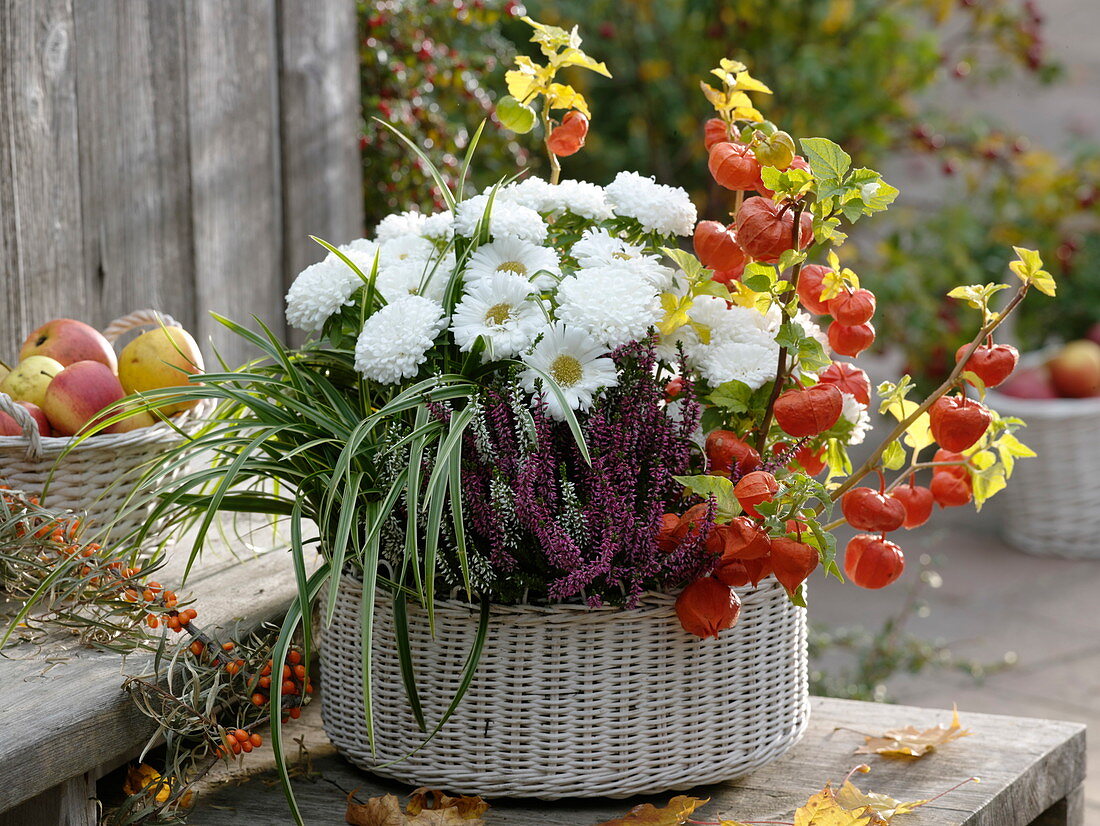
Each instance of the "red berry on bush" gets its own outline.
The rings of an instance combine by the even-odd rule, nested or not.
[[[881,537],[861,533],[851,539],[846,548],[844,563],[845,572],[849,579],[858,586],[867,589],[880,589],[896,581],[904,569],[904,554],[898,545]]]
[[[554,155],[561,157],[569,156],[580,150],[584,145],[589,126],[588,119],[583,113],[574,110],[566,113],[560,124],[552,130],[547,140],[547,146]]]
[[[755,182],[759,174],[760,166],[751,148],[743,144],[723,141],[714,144],[709,150],[708,167],[715,181],[724,188],[736,191],[746,191],[754,188]]]
[[[729,476],[735,464],[743,474],[757,469],[761,464],[761,457],[755,449],[731,431],[719,429],[708,434],[705,441],[704,451],[708,461],[708,472]]]
[[[726,524],[717,526],[715,530],[724,534],[724,543],[723,560],[742,560],[757,559],[768,554],[771,547],[771,541],[767,532],[761,524],[746,516],[738,516]]]
[[[775,420],[782,430],[792,436],[801,437],[815,436],[831,428],[840,418],[843,406],[842,392],[833,384],[818,384],[808,388],[794,388],[784,392],[777,398],[773,408]]]
[[[874,325],[867,323],[851,326],[847,326],[835,321],[828,327],[828,339],[831,347],[836,353],[853,357],[857,356],[873,344],[876,334]]]
[[[724,226],[716,221],[700,221],[696,227],[693,240],[696,255],[704,267],[716,271],[743,271],[746,261],[746,255],[737,243],[733,228]]]
[[[678,617],[684,630],[701,638],[717,637],[720,631],[733,627],[739,616],[741,604],[740,599],[730,587],[712,577],[705,577],[690,584],[681,592],[676,601],[675,606]]]
[[[819,374],[819,383],[833,385],[843,392],[851,395],[860,403],[866,405],[870,403],[870,394],[871,390],[869,378],[865,371],[847,362],[839,361],[832,363]]]
[[[932,436],[944,449],[955,452],[966,450],[975,444],[985,433],[992,421],[992,413],[980,402],[961,396],[945,396],[938,399],[929,409],[930,424]]]
[[[759,196],[753,196],[745,200],[738,211],[736,218],[736,235],[738,243],[750,258],[766,263],[777,263],[783,252],[792,248],[795,211],[789,207],[782,207],[770,200]],[[800,217],[798,236],[798,249],[809,247],[813,240],[812,219],[808,212],[803,212]]]
[[[704,128],[704,144],[708,152],[718,143],[729,142],[729,135],[727,123],[719,118],[711,118],[706,121]]]
[[[827,303],[821,301],[821,295],[823,288],[823,281],[826,275],[832,272],[831,268],[816,264],[804,265],[800,273],[797,286],[797,295],[804,308],[809,312],[816,315],[826,315],[829,311]]]
[[[734,494],[744,511],[751,516],[756,517],[760,516],[755,506],[772,500],[778,491],[778,482],[772,474],[765,471],[753,471],[740,479],[734,488]]]
[[[860,530],[879,532],[887,532],[899,529],[904,523],[906,515],[905,508],[901,501],[887,496],[869,487],[857,487],[848,491],[841,499],[842,512],[849,525]]]
[[[924,524],[930,518],[935,501],[931,490],[926,487],[909,484],[897,486],[889,495],[894,499],[902,504],[905,514],[903,525],[906,529],[912,529]]]
[[[772,548],[771,557],[772,571],[777,580],[789,591],[793,593],[818,565],[819,557],[817,550],[810,545],[787,537],[774,537],[771,542]]]
[[[853,291],[842,290],[840,294],[827,302],[829,312],[838,323],[847,326],[854,326],[866,323],[873,317],[876,309],[876,300],[874,294],[869,290],[861,288]]]
[[[972,486],[968,475],[965,479],[949,473],[934,473],[930,485],[930,490],[936,503],[943,508],[965,506],[972,500]]]
[[[978,347],[965,365],[965,369],[972,372],[988,387],[995,387],[1003,383],[1012,373],[1016,368],[1019,358],[1019,352],[1014,346],[1003,344],[985,345]],[[970,345],[966,344],[959,348],[956,354],[956,362],[961,361]]]

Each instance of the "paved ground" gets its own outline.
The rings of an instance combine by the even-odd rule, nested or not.
[[[954,654],[985,663],[1016,661],[1012,666],[995,670],[980,681],[950,670],[928,669],[920,675],[899,675],[887,685],[893,700],[914,705],[947,707],[956,702],[964,715],[967,710],[1078,721],[1090,728],[1090,779],[1086,781],[1088,813],[1086,822],[1100,824],[1100,734],[1100,671],[1100,613],[1095,596],[1100,589],[1100,560],[1090,562],[1041,559],[1013,550],[997,534],[995,499],[983,515],[960,511],[937,514],[936,525],[894,537],[905,549],[910,566],[899,582],[884,591],[853,593],[853,586],[814,578],[810,600],[812,621],[837,625],[859,625],[875,629],[894,612],[907,591],[919,578],[919,558],[927,554],[942,583],[939,588],[925,589],[926,616],[915,615],[907,627],[914,635],[945,642]]]

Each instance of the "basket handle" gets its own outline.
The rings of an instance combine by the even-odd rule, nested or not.
[[[24,437],[28,440],[27,453],[27,459],[34,461],[40,460],[42,453],[42,438],[38,428],[38,424],[28,411],[23,406],[18,404],[7,394],[0,392],[0,411],[9,415],[20,425]]]
[[[103,331],[104,336],[109,342],[114,343],[122,336],[128,332],[146,326],[159,327],[163,322],[164,326],[181,328],[181,324],[168,314],[150,309],[136,311],[116,319],[109,324]]]

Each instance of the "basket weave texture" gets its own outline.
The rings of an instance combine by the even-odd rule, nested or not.
[[[1018,460],[1007,488],[991,500],[1000,507],[1002,535],[1009,544],[1034,555],[1100,560],[1100,399],[1019,399],[991,391],[986,400],[1002,415],[1019,416],[1028,423],[1020,435],[1021,440],[1036,452],[1037,457]]]
[[[743,602],[739,624],[716,639],[700,640],[683,631],[674,612],[674,595],[648,594],[637,609],[515,606],[493,608],[488,636],[474,680],[454,715],[431,742],[404,760],[423,740],[407,702],[396,649],[390,602],[379,597],[374,624],[373,679],[377,756],[371,756],[362,703],[359,613],[362,587],[345,577],[340,584],[334,619],[322,638],[323,723],[332,742],[356,766],[407,784],[445,789],[456,793],[553,799],[567,797],[622,797],[688,788],[744,775],[780,757],[800,739],[809,720],[805,610],[792,605],[781,586],[770,577],[757,589],[738,589]],[[420,696],[430,731],[453,697],[478,625],[477,608],[454,600],[436,602],[434,640],[423,609],[409,605],[409,631]]]
[[[24,424],[24,436],[0,436],[0,482],[32,495],[40,495],[49,482],[44,504],[57,508],[85,512],[89,527],[94,532],[111,524],[111,536],[121,537],[144,524],[154,504],[152,489],[143,490],[142,496],[132,496],[134,487],[153,461],[183,437],[171,426],[163,423],[121,434],[99,434],[78,444],[58,463],[59,458],[73,440],[67,437],[41,437],[29,415],[5,394],[0,393],[0,409]],[[168,326],[182,326],[168,315],[142,310],[114,321],[103,333],[112,343],[127,332],[146,326],[156,326],[162,321]],[[205,401],[197,407],[174,418],[174,425],[185,431],[194,427],[210,405]],[[157,487],[178,477],[186,468],[181,467],[157,480]]]

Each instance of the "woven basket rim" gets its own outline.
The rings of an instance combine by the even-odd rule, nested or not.
[[[101,434],[85,439],[70,449],[69,453],[99,449],[115,449],[127,446],[157,442],[169,437],[178,435],[176,428],[192,425],[199,421],[213,409],[215,402],[211,399],[203,399],[193,408],[183,412],[172,420],[175,427],[163,422],[150,426],[123,433]],[[43,457],[57,455],[66,450],[76,437],[53,436],[40,438]],[[16,449],[22,452],[27,449],[28,442],[25,436],[0,436],[0,453]]]
[[[536,614],[570,616],[598,614],[623,614],[658,609],[673,609],[680,589],[675,592],[644,591],[639,597],[638,603],[634,608],[612,605],[592,607],[582,603],[555,603],[550,605],[490,603],[490,614],[495,615]],[[435,596],[434,603],[436,610],[475,614],[481,610],[480,604],[452,598]],[[770,574],[757,585],[732,588],[742,598],[754,594],[784,589]],[[339,578],[341,587],[346,586],[357,592],[362,590],[362,580],[346,573]],[[388,601],[390,591],[378,585],[375,592],[383,594]],[[409,609],[424,610],[418,603],[410,603]]]
[[[1028,399],[1011,396],[989,389],[986,399],[992,407],[1000,412],[1010,412],[1027,418],[1040,419],[1055,419],[1100,416],[1100,397],[1040,399]]]

